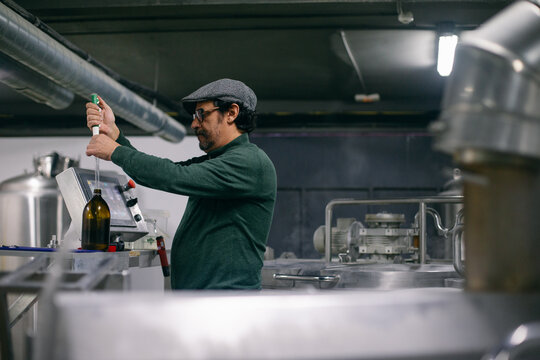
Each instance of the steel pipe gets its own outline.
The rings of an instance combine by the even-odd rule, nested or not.
[[[454,268],[459,275],[463,277],[467,276],[466,275],[465,268],[462,259],[463,225],[459,225],[452,234],[453,254],[453,264]]]
[[[426,231],[426,203],[422,201],[419,204],[419,214],[420,214],[418,223],[419,229],[419,253],[418,260],[420,264],[426,264],[426,250],[427,252],[426,239],[427,236]]]

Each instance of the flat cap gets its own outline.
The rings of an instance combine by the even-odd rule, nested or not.
[[[190,114],[194,112],[196,103],[198,102],[218,99],[224,101],[234,102],[251,111],[255,111],[257,102],[257,98],[252,89],[240,81],[224,78],[205,85],[181,100],[184,107]]]

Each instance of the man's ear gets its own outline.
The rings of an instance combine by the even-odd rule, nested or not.
[[[226,113],[227,122],[228,124],[232,124],[236,119],[238,116],[240,110],[238,105],[235,103],[233,103],[229,108]]]

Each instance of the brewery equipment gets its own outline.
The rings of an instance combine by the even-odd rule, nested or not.
[[[453,286],[462,288],[462,270],[461,251],[456,251],[457,258],[452,265],[449,261],[428,261],[426,251],[427,234],[426,227],[426,216],[433,217],[436,231],[441,236],[455,242],[457,248],[461,249],[463,211],[458,211],[449,223],[444,223],[436,210],[426,204],[459,204],[464,200],[460,195],[423,198],[410,198],[379,200],[333,199],[326,206],[327,223],[316,230],[313,237],[314,247],[325,256],[323,260],[278,259],[265,261],[262,271],[262,288],[300,288],[313,286],[324,289],[333,288],[371,288],[386,289]],[[331,226],[334,206],[353,205],[382,205],[408,204],[418,206],[418,210],[411,224],[406,227],[401,227],[405,222],[405,214],[383,212],[365,215],[364,221],[366,225],[354,218],[336,218],[336,226]]]
[[[110,209],[110,231],[111,243],[133,242],[148,233],[147,226],[140,209],[136,198],[131,198],[120,184],[119,175],[113,172],[100,174],[100,185],[103,196]],[[64,197],[71,219],[71,224],[65,238],[68,247],[79,247],[81,238],[83,209],[90,199],[96,186],[95,173],[91,170],[76,168],[70,168],[56,176],[59,188]]]
[[[414,245],[413,237],[418,237],[418,228],[399,228],[405,221],[405,214],[379,213],[365,215],[365,224],[353,218],[349,219],[349,223],[345,223],[342,218],[337,218],[337,226],[332,228],[332,254],[338,256],[340,262],[350,263],[355,262],[359,259],[364,259],[379,262],[393,262],[401,259],[416,260],[418,249]],[[325,254],[325,226],[320,226],[313,235],[314,246],[320,253]]]
[[[540,251],[540,222],[535,218],[540,211],[540,103],[540,44],[538,35],[540,31],[540,9],[537,1],[520,1],[514,3],[503,12],[477,29],[465,35],[457,46],[454,71],[448,82],[443,101],[443,110],[438,121],[431,126],[436,136],[435,147],[452,155],[463,171],[465,204],[465,253],[469,261],[466,267],[467,289],[477,291],[501,291],[520,292],[540,290],[540,270],[536,256]]]
[[[34,172],[5,180],[0,185],[0,242],[4,245],[10,245],[40,247],[46,247],[53,236],[62,237],[69,225],[69,215],[66,208],[54,177],[62,171],[72,166],[76,166],[79,162],[67,157],[54,153],[34,158]]]
[[[68,359],[115,358],[147,359],[153,357],[164,359],[190,358],[249,359],[260,357],[279,359],[333,358],[380,359],[478,359],[493,349],[493,354],[483,359],[513,358],[522,349],[526,358],[538,358],[539,323],[540,319],[540,294],[508,294],[509,291],[538,290],[538,222],[534,218],[538,212],[538,128],[538,62],[538,37],[540,30],[539,8],[531,2],[518,2],[487,25],[501,31],[495,39],[482,37],[482,30],[468,41],[469,50],[458,51],[456,69],[467,86],[453,88],[455,98],[448,110],[439,145],[454,154],[464,169],[467,237],[467,278],[469,291],[450,289],[413,289],[386,291],[343,291],[267,294],[243,292],[238,293],[140,294],[60,294],[51,308],[56,316],[42,326],[43,331],[55,334],[54,342],[36,341],[51,350],[51,358]],[[439,202],[440,198],[402,199],[394,203],[417,203],[419,216],[410,228],[418,230],[418,263],[378,263],[365,265],[333,261],[332,252],[346,250],[352,242],[342,241],[355,220],[341,221],[335,232],[340,245],[332,246],[332,205],[362,203],[367,200],[336,200],[327,206],[325,232],[325,259],[312,265],[314,274],[305,274],[309,281],[336,282],[355,272],[370,272],[384,279],[403,268],[414,274],[425,274],[425,266],[435,265],[426,256],[426,214],[434,215],[427,203]],[[464,234],[458,210],[453,224],[439,224],[442,235]],[[522,57],[514,46],[530,46],[533,51]],[[499,104],[517,106],[513,109],[492,108]],[[324,272],[345,269],[342,273],[326,276]],[[296,281],[304,275],[291,275],[287,281]],[[92,343],[88,341],[88,333],[94,334]],[[461,198],[453,198],[452,203],[462,202]],[[384,228],[379,220],[375,229]],[[526,113],[518,115],[519,106]]]
[[[67,230],[70,220],[69,215],[54,177],[63,170],[78,164],[78,160],[52,152],[52,153],[34,158],[33,163],[34,168],[32,172],[7,179],[0,184],[0,245],[7,246],[30,247],[47,247],[53,238],[60,238]],[[34,317],[34,309],[30,314],[17,323],[12,329],[15,347],[24,351],[27,331],[35,326]],[[27,257],[11,256],[2,256],[0,260],[0,271],[5,272],[13,271],[28,261]],[[8,302],[11,308],[16,308],[21,302],[18,295],[8,296]]]
[[[426,263],[426,244],[427,240],[426,221],[426,215],[432,215],[436,229],[441,236],[450,237],[460,222],[462,213],[458,212],[449,224],[442,224],[441,218],[438,212],[427,204],[455,204],[463,202],[463,197],[458,195],[452,196],[437,196],[430,198],[410,198],[379,200],[337,199],[331,200],[326,207],[326,223],[314,233],[314,244],[317,250],[324,254],[326,262],[331,263],[333,258],[337,255],[340,262],[355,261],[359,258],[367,258],[381,262],[394,262],[398,256],[422,263]],[[336,206],[367,205],[395,205],[397,204],[417,204],[418,210],[409,228],[399,228],[405,221],[405,214],[393,214],[385,212],[374,214],[366,214],[365,219],[367,227],[354,219],[350,220],[347,225],[343,225],[343,220],[337,219],[337,228],[342,227],[341,233],[346,234],[340,238],[338,230],[331,230],[333,213]],[[342,246],[332,244],[335,243],[345,242]],[[417,244],[412,240],[417,238]],[[339,254],[337,250],[344,253]]]

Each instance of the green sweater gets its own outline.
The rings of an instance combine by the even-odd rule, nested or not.
[[[261,270],[276,197],[276,174],[272,162],[262,150],[249,142],[248,134],[243,134],[230,143],[203,156],[177,163],[137,151],[122,134],[117,141],[121,146],[116,148],[112,155],[112,161],[120,167],[139,184],[156,189],[189,196],[187,207],[174,237],[171,252],[171,283],[173,289],[259,289],[261,285]]]

